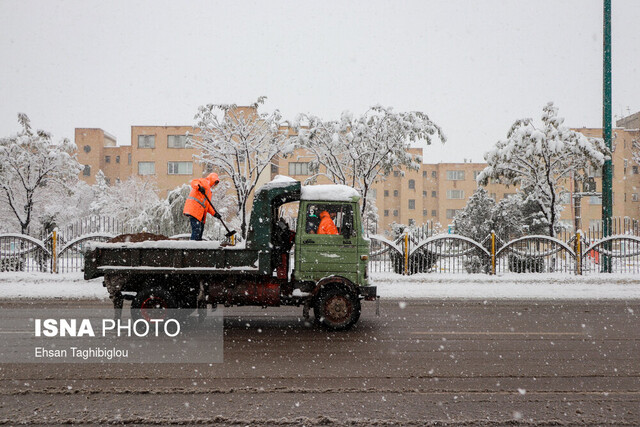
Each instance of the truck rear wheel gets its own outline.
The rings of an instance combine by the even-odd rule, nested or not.
[[[135,319],[144,319],[148,320],[152,318],[158,318],[162,310],[174,309],[177,308],[176,301],[170,293],[162,289],[147,289],[138,292],[132,301],[131,308],[131,317]]]
[[[321,291],[316,300],[314,308],[314,312],[316,319],[324,327],[331,330],[345,330],[349,329],[359,320],[361,308],[359,299],[351,292],[341,287],[330,287]]]

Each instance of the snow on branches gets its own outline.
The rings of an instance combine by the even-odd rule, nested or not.
[[[239,107],[233,104],[211,104],[200,107],[195,117],[196,123],[195,127],[200,130],[197,134],[189,136],[189,145],[202,152],[196,157],[220,175],[231,179],[236,195],[236,201],[240,218],[242,236],[246,238],[247,210],[248,198],[255,189],[259,178],[266,168],[270,167],[274,159],[293,150],[293,146],[289,141],[286,132],[281,129],[282,116],[277,110],[272,113],[259,113],[257,108],[264,103],[265,97],[260,97],[251,107]],[[271,173],[268,168],[265,173]]]
[[[81,168],[75,157],[76,146],[69,139],[64,139],[57,144],[52,142],[50,133],[41,130],[33,131],[28,115],[20,113],[17,118],[22,128],[17,134],[0,139],[0,203],[6,204],[19,222],[22,234],[26,234],[33,217],[34,205],[47,194],[51,194],[51,189],[68,188],[76,182]]]
[[[435,133],[443,143],[446,139],[441,130],[424,112],[407,112],[395,113],[392,108],[375,106],[356,118],[349,112],[344,112],[338,120],[325,121],[317,116],[309,115],[299,115],[293,128],[298,132],[297,143],[308,150],[314,158],[310,163],[310,169],[313,174],[312,181],[321,174],[336,184],[348,185],[357,189],[362,196],[362,210],[363,216],[367,211],[367,201],[372,184],[382,179],[395,169],[403,167],[416,170],[420,167],[421,158],[407,153],[411,142],[425,141],[429,145]]]
[[[527,200],[535,201],[544,215],[549,226],[549,235],[553,236],[562,208],[559,198],[560,193],[567,190],[567,185],[570,179],[583,180],[589,167],[600,167],[611,154],[601,139],[589,138],[564,126],[564,119],[558,116],[558,109],[550,102],[543,108],[542,123],[541,127],[536,127],[531,119],[517,120],[512,126],[505,140],[498,141],[495,148],[484,154],[488,165],[477,178],[478,183],[486,185],[492,178],[505,185],[518,185],[527,196]]]

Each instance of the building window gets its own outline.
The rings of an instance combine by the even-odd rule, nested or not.
[[[400,172],[398,171],[394,171],[394,177],[398,177],[400,174]]]
[[[155,148],[155,135],[138,135],[138,148]]]
[[[632,193],[631,197],[631,201],[634,202],[638,202],[638,194],[636,193]]]
[[[591,166],[589,166],[588,171],[587,173],[588,177],[602,177],[602,167],[597,167],[595,168]]]
[[[413,199],[409,199],[408,204],[409,209],[415,209],[415,200]]]
[[[168,175],[193,175],[193,166],[192,162],[168,162]]]
[[[111,159],[111,156],[107,155],[106,157],[105,155],[105,163],[110,163]]]
[[[279,170],[279,166],[274,164],[271,164],[271,174],[278,174]]]
[[[384,197],[388,197],[389,196],[389,192],[388,190],[384,190]]]
[[[415,189],[415,180],[411,179],[408,182],[408,188],[411,189]]]
[[[396,217],[398,216],[398,210],[394,210],[393,212],[393,216]]]
[[[428,211],[427,209],[423,209],[423,216],[428,216]]]
[[[141,175],[154,175],[155,173],[155,162],[138,162],[138,174]]]
[[[632,174],[639,174],[639,167],[634,165],[633,167],[632,165]]]
[[[290,162],[289,165],[289,174],[290,176],[297,175],[309,175],[309,163],[307,162]]]
[[[131,153],[128,153],[128,165],[131,165],[132,161],[132,157]]]
[[[89,145],[85,145],[83,148],[85,153],[89,153],[91,150],[91,146]]]
[[[425,189],[422,194],[423,194],[423,197],[427,197],[427,192]]]
[[[462,190],[447,190],[447,199],[464,199],[464,191]]]
[[[427,176],[427,171],[423,171],[422,176],[426,178]]]
[[[83,171],[83,176],[87,176],[87,177],[91,175],[91,169],[90,165],[85,165]]]
[[[437,171],[432,171],[431,173],[431,177],[435,179],[437,179]]]
[[[437,191],[432,191],[431,193],[431,197],[434,198],[438,197],[437,196]]]
[[[446,218],[449,219],[453,219],[458,211],[460,210],[456,209],[447,209],[446,212]]]
[[[561,204],[566,204],[564,205],[570,204],[570,200],[571,196],[570,193],[566,192],[559,194],[559,200]]]
[[[186,146],[186,142],[187,138],[186,135],[168,135],[168,148],[185,148]]]
[[[389,216],[389,210],[384,210],[384,216],[387,217]]]
[[[596,195],[598,196],[590,196],[589,201],[590,204],[595,205],[602,205],[602,196],[600,195]]]
[[[482,172],[480,171],[475,171],[473,172],[474,180],[477,180],[478,175]]]
[[[116,156],[116,163],[119,164],[120,162],[120,156]]]
[[[394,190],[394,197],[398,197],[399,196],[399,192],[398,190]]]
[[[431,216],[434,217],[438,216],[437,215],[437,211],[436,210],[432,210],[431,212]]]
[[[496,199],[497,201],[497,195],[494,191],[492,194],[491,192],[489,197],[495,201]]]
[[[447,180],[464,180],[465,178],[465,171],[461,170],[450,170],[448,171],[447,172]]]
[[[370,198],[375,199],[377,199],[377,189],[369,189],[368,193]]]

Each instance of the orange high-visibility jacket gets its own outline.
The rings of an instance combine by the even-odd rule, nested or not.
[[[208,213],[214,215],[215,211],[211,204],[206,200],[204,196],[197,188],[201,185],[205,190],[207,196],[211,201],[212,193],[211,189],[218,182],[218,178],[217,174],[213,173],[206,178],[199,178],[192,180],[190,184],[192,188],[189,195],[186,200],[185,205],[183,210],[183,214],[192,216],[200,221],[204,224],[206,221],[206,214]]]
[[[321,211],[319,217],[320,215],[320,223],[318,229],[317,234],[324,234],[337,235],[338,231],[333,221],[330,216],[330,214],[326,211]]]

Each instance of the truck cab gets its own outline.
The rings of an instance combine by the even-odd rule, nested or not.
[[[295,280],[316,282],[326,277],[332,276],[341,276],[357,286],[368,286],[368,257],[370,242],[363,237],[359,206],[357,201],[349,200],[338,201],[316,200],[301,200],[299,209],[294,249],[295,254],[294,275]],[[334,233],[323,233],[320,228],[321,216],[327,222],[331,222],[335,227]]]

